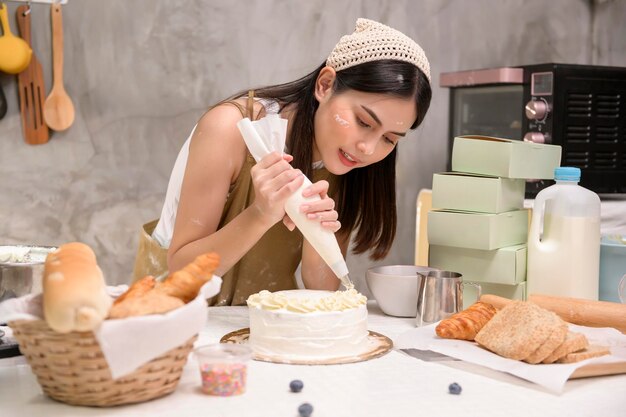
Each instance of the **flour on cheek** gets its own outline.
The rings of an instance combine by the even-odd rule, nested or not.
[[[345,128],[346,128],[350,127],[350,123],[346,120],[342,118],[339,114],[335,114],[334,116],[334,120],[341,126]]]

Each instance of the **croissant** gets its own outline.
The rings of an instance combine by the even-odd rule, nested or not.
[[[496,314],[497,310],[490,304],[480,301],[473,304],[467,309],[451,316],[441,321],[435,330],[437,335],[442,338],[468,340],[472,341],[485,324]]]
[[[139,296],[128,298],[117,304],[113,305],[109,312],[109,319],[120,319],[133,316],[137,316],[153,314],[162,314],[168,312],[186,304],[180,299],[163,294],[151,290]]]
[[[156,284],[156,279],[152,276],[147,276],[132,284],[128,289],[128,290],[121,295],[114,301],[113,305],[119,304],[125,300],[140,297],[148,292],[154,288]]]
[[[175,272],[167,277],[163,282],[156,285],[155,291],[181,299],[185,304],[196,297],[201,287],[212,278],[213,273],[219,264],[219,256],[215,253],[207,253],[197,257],[194,261],[186,266],[181,270]]]
[[[119,319],[134,316],[165,313],[182,306],[196,297],[202,285],[211,279],[219,263],[219,255],[212,253],[208,253],[199,256],[191,263],[166,278],[163,282],[157,283],[154,277],[147,276],[133,283],[128,290],[116,299],[108,317],[112,319]]]

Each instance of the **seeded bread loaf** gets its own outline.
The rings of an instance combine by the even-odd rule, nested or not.
[[[577,362],[595,357],[603,356],[610,354],[610,350],[606,347],[602,346],[591,345],[583,350],[578,352],[570,353],[561,358],[557,359],[557,363],[572,363]]]
[[[609,348],[601,346],[589,346],[587,339],[584,335],[568,331],[568,325],[554,313],[540,307],[532,302],[516,301],[511,301],[504,306],[481,330],[476,336],[475,340],[481,345],[491,351],[506,358],[525,361],[531,364],[546,363],[571,363],[594,357],[610,354]]]
[[[536,364],[541,362],[553,352],[557,348],[562,344],[566,337],[568,332],[568,328],[566,323],[559,318],[559,323],[553,328],[552,332],[546,341],[530,355],[523,360],[531,364]]]
[[[566,337],[562,344],[555,349],[551,354],[542,361],[542,363],[548,364],[556,362],[560,358],[574,352],[580,351],[586,348],[589,344],[587,338],[583,334],[579,333],[572,332],[568,332]]]
[[[500,311],[480,330],[475,339],[479,344],[491,351],[507,358],[518,360],[526,359],[548,340],[555,327],[561,326],[562,320],[555,314],[543,309],[530,302],[516,301],[506,306]]]

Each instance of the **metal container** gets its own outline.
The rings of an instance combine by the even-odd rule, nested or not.
[[[42,279],[45,260],[48,254],[56,249],[56,247],[48,246],[16,245],[0,245],[0,302],[7,299],[22,296],[31,293],[40,293],[42,290]]]
[[[462,274],[456,272],[437,270],[424,273],[417,272],[418,282],[416,310],[416,326],[421,326],[433,323],[446,318],[462,310],[463,308],[463,285],[469,285],[476,287],[478,291],[478,299],[482,293],[480,284],[462,281]]]

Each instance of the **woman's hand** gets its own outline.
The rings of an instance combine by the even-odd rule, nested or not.
[[[251,170],[251,174],[255,192],[255,199],[253,205],[257,210],[261,217],[271,225],[275,224],[286,216],[284,206],[286,199],[294,193],[303,183],[304,177],[301,171],[292,167],[289,163],[294,159],[291,155],[284,154],[282,155],[277,152],[272,152],[259,161]]]
[[[323,227],[337,233],[341,226],[338,220],[338,212],[334,209],[335,203],[333,199],[328,196],[329,182],[322,180],[313,184],[309,187],[303,190],[303,197],[309,197],[316,194],[320,194],[321,200],[307,202],[300,206],[300,211],[307,214],[308,219],[319,221]],[[286,226],[292,230],[293,228],[284,220]],[[288,221],[292,223],[291,219],[287,217]]]

